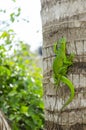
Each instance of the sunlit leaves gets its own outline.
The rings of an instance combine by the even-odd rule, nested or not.
[[[30,47],[26,44],[25,44],[21,41],[19,41],[19,44],[17,49],[16,47],[11,55],[9,53],[10,50],[8,45],[6,49],[6,47],[7,43],[4,44],[0,46],[0,58],[1,56],[0,65],[0,100],[0,107],[5,113],[8,117],[12,123],[12,129],[15,130],[21,130],[19,129],[28,130],[37,130],[42,129],[43,125],[43,112],[44,106],[42,98],[43,93],[42,86],[42,74],[41,69],[36,66],[35,56],[36,55],[30,52]],[[9,30],[11,31],[6,32],[4,31],[1,36],[1,40],[2,38],[4,42],[9,35],[9,37],[12,35],[13,31]],[[9,56],[5,55],[8,54],[9,54]]]
[[[11,29],[7,31],[3,31],[0,36],[0,39],[4,39],[2,40],[5,41],[4,45],[5,43],[8,44],[12,43],[12,41],[14,38],[14,33],[12,29]]]
[[[14,22],[19,15],[20,17],[21,9],[22,8],[18,8],[17,10],[17,14],[16,12],[14,12],[10,14],[10,18],[11,22]]]
[[[2,29],[1,27],[0,38],[0,107],[11,122],[11,124],[12,130],[42,130],[43,128],[43,123],[44,119],[43,114],[44,106],[42,96],[43,96],[42,81],[42,70],[36,66],[36,54],[31,52],[30,50],[30,46],[22,41],[20,39],[20,41],[16,38],[16,34],[14,33],[13,29],[9,28],[9,25],[14,24],[14,22],[19,20],[19,16],[21,16],[21,10],[19,7],[15,7],[12,11],[11,9],[10,15],[7,17],[7,21],[1,19]],[[1,13],[4,15],[5,15],[7,10],[1,9],[0,12]],[[23,18],[21,19],[27,22],[26,18]],[[11,0],[14,2],[16,2],[16,0]]]
[[[10,19],[13,23],[15,19],[15,13],[11,13],[10,15]]]

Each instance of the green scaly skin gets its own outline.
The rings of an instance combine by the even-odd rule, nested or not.
[[[56,56],[53,63],[53,69],[54,77],[55,85],[57,85],[57,87],[60,87],[60,84],[61,82],[65,84],[69,87],[70,91],[70,96],[66,103],[65,103],[61,109],[61,111],[73,100],[75,93],[74,86],[71,81],[67,78],[67,75],[68,67],[72,65],[73,64],[73,60],[74,56],[72,53],[69,57],[67,56],[66,55],[66,40],[65,38],[61,38],[59,41],[54,44],[54,52]]]

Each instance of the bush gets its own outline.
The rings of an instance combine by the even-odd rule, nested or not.
[[[42,70],[36,66],[35,55],[36,54],[31,53],[30,50],[29,45],[25,44],[21,41],[17,41],[17,44],[12,44],[12,43],[14,39],[14,35],[12,35],[13,31],[11,30],[7,32],[3,32],[0,37],[3,41],[0,47],[0,107],[4,112],[7,116],[11,123],[12,130],[42,130],[43,128],[43,122],[44,120],[43,115],[43,111],[44,107],[42,97],[43,93],[42,84]],[[13,47],[15,48],[17,49],[13,49]]]

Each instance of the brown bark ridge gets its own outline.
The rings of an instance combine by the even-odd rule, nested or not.
[[[86,1],[84,0],[41,0],[41,8],[42,6],[41,13],[42,20],[43,40],[43,81],[44,93],[45,113],[45,130],[86,130]],[[55,56],[54,57],[53,48],[53,43],[63,36],[67,38],[67,54],[74,53],[75,55],[73,67],[69,68],[68,77],[73,83],[75,87],[75,96],[73,100],[64,110],[59,116],[59,111],[64,103],[69,97],[70,92],[69,91],[67,87],[67,86],[62,85],[57,92],[52,81],[53,74],[52,69],[53,60]]]

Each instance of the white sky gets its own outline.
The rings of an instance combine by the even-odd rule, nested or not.
[[[24,18],[28,19],[29,21],[28,23],[21,20],[19,23],[12,24],[12,26],[11,26],[18,35],[18,37],[22,40],[26,41],[27,43],[31,45],[31,50],[33,50],[37,48],[38,46],[42,44],[42,27],[41,22],[40,11],[41,9],[40,0],[16,0],[16,1],[15,5],[13,1],[12,3],[12,0],[1,0],[0,5],[0,9],[7,9],[8,13],[7,16],[3,17],[5,16],[0,16],[1,19],[5,20],[6,19],[7,21],[7,18],[9,15],[13,7],[17,7],[16,6],[21,8],[22,12],[21,13],[21,17]]]

